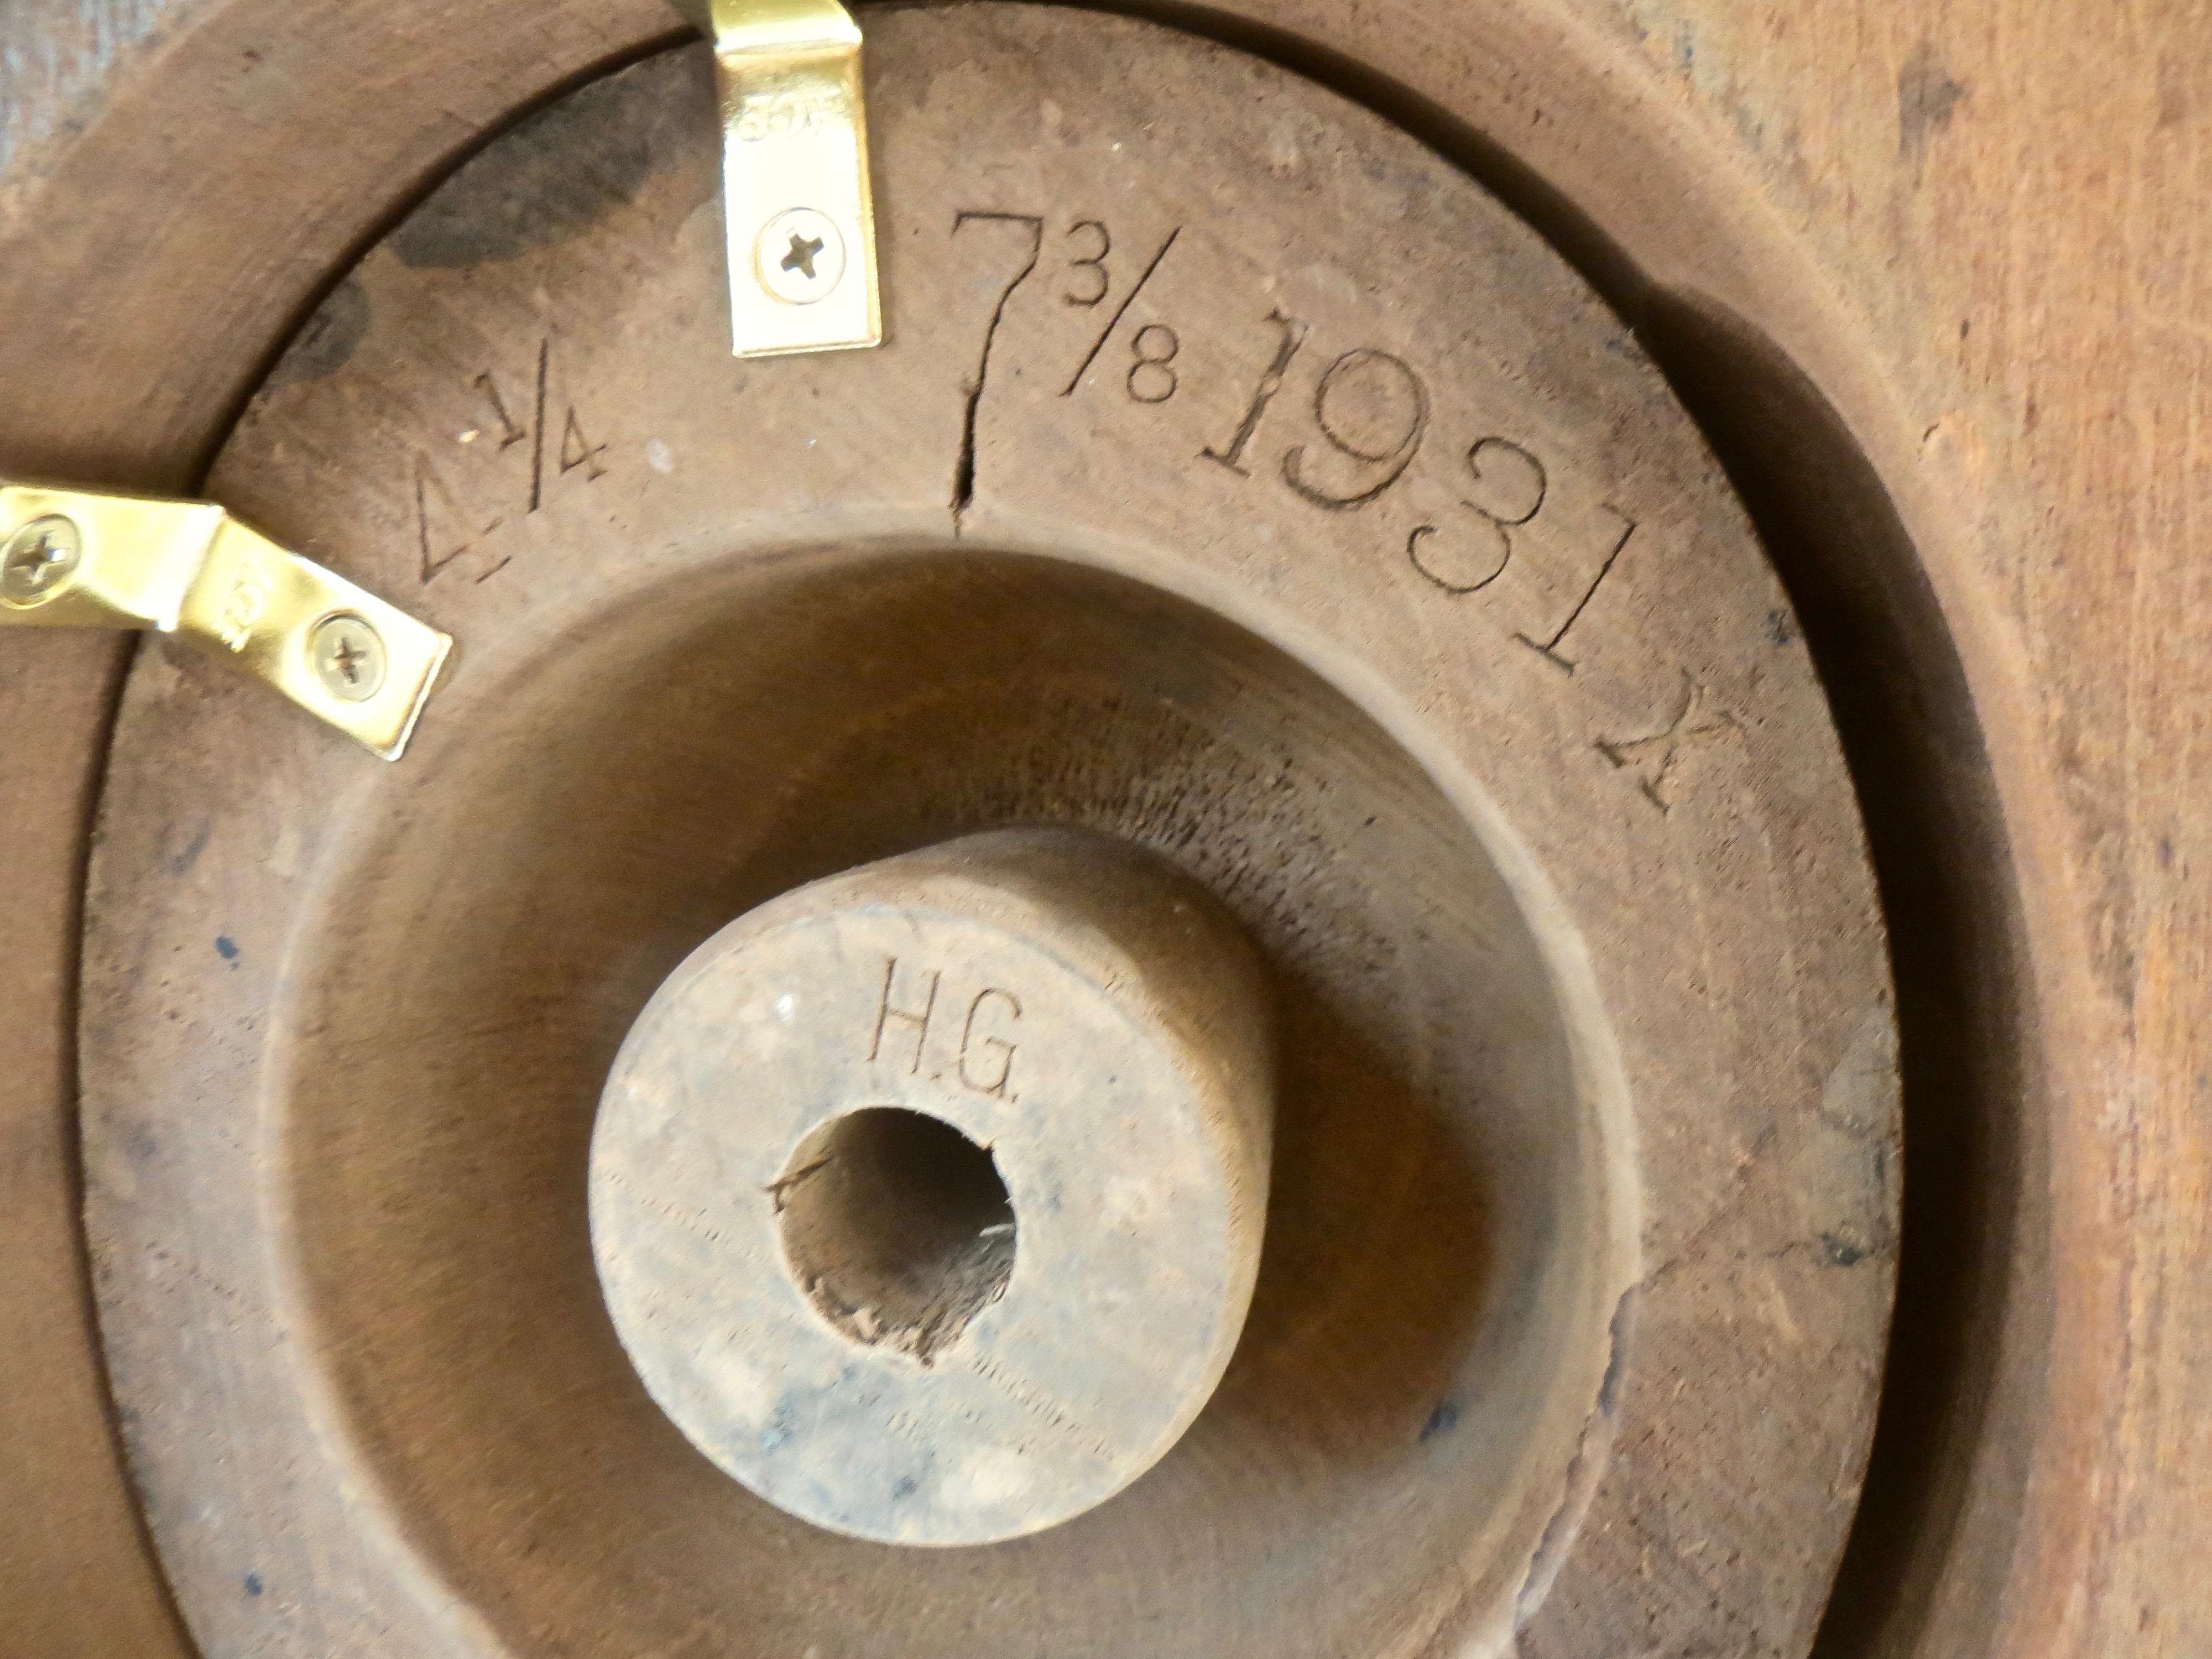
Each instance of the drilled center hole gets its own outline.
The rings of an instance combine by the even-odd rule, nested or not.
[[[830,1322],[857,1343],[899,1348],[927,1365],[936,1352],[957,1339],[979,1311],[1002,1294],[1011,1274],[1016,1248],[1015,1212],[990,1152],[940,1119],[903,1109],[868,1108],[830,1120],[804,1139],[773,1189],[787,1260],[807,1297]]]

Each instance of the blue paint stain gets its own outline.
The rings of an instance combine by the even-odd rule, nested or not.
[[[1455,1404],[1449,1401],[1441,1401],[1437,1405],[1419,1432],[1419,1439],[1424,1443],[1454,1427],[1459,1419],[1460,1413]]]
[[[259,1575],[254,1572],[248,1572],[243,1577],[243,1587],[248,1596],[258,1597],[263,1595],[264,1588],[264,1583]]]
[[[228,936],[218,936],[215,941],[215,948],[219,956],[227,962],[235,962],[240,955],[240,948]]]

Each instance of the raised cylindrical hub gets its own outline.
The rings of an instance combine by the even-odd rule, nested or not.
[[[1166,864],[1103,836],[1040,828],[979,835],[848,872],[777,898],[725,928],[679,967],[639,1018],[606,1085],[591,1148],[591,1235],[618,1335],[654,1399],[702,1452],[759,1495],[814,1523],[867,1538],[939,1546],[1000,1540],[1048,1528],[1103,1502],[1158,1461],[1199,1413],[1227,1364],[1249,1305],[1264,1223],[1273,1128],[1266,989],[1257,959],[1218,903]]]

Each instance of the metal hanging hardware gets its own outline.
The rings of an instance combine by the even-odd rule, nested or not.
[[[452,638],[234,520],[222,506],[0,482],[0,627],[135,629],[168,634],[258,679],[386,760],[400,757],[453,643]],[[874,346],[884,337],[857,24],[839,0],[710,0],[708,15],[720,70],[733,351],[742,358]]]
[[[881,308],[860,67],[861,32],[840,0],[713,0],[710,15],[721,93],[726,227],[734,354],[744,357],[875,346],[882,341]]]
[[[452,638],[234,521],[220,505],[30,486],[0,481],[0,626],[145,629],[168,634],[258,679],[386,760],[399,758],[453,643]]]

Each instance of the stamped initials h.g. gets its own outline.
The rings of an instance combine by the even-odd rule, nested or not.
[[[896,1064],[903,1056],[908,1075],[919,1075],[929,1054],[932,1025],[944,977],[941,969],[911,969],[902,975],[897,957],[887,957],[867,1057],[871,1062]],[[986,985],[968,1000],[952,1068],[959,1084],[974,1093],[1012,1100],[1011,1079],[1018,1046],[1008,1036],[1022,1018],[1022,1003],[1010,990]],[[944,1073],[933,1065],[929,1076],[941,1081]]]

